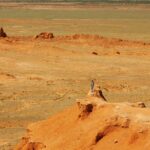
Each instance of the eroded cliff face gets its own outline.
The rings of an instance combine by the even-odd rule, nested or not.
[[[150,146],[150,109],[145,107],[144,103],[109,103],[105,101],[103,94],[102,96],[95,94],[89,95],[83,99],[78,99],[77,104],[49,118],[49,119],[32,124],[29,126],[27,136],[23,137],[20,143],[16,146],[15,150],[43,150],[41,149],[50,150],[101,150],[99,149],[108,150],[134,150],[132,149],[141,150],[149,150]],[[93,93],[97,93],[95,89]]]

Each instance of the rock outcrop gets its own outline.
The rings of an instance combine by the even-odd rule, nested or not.
[[[54,37],[53,33],[43,32],[35,36],[35,39],[39,38],[44,39],[50,39],[54,38]]]
[[[101,86],[96,86],[92,87],[94,88],[92,92],[91,93],[91,89],[88,93],[87,97],[83,99],[77,99],[76,104],[77,102],[78,107],[81,112],[79,115],[79,119],[80,118],[84,119],[85,118],[95,109],[100,106],[101,106],[106,103],[107,100],[106,99],[100,87]]]
[[[2,38],[7,37],[7,35],[4,31],[3,28],[0,28],[0,37],[4,37]]]
[[[107,101],[107,100],[102,91],[102,90],[99,85],[96,85],[92,88],[94,88],[92,92],[91,89],[88,93],[88,96],[91,97],[96,97],[102,100],[103,101]]]

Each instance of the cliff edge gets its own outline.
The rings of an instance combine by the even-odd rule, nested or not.
[[[31,124],[28,129],[27,136],[23,137],[19,144],[16,146],[15,150],[63,150],[126,150],[150,150],[150,109],[145,107],[144,103],[141,102],[137,103],[108,103],[103,97],[95,95],[89,95],[83,99],[78,99],[77,104],[53,116],[46,120]]]

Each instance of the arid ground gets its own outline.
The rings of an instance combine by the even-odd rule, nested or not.
[[[0,38],[0,149],[5,150],[11,149],[25,133],[27,125],[33,122],[45,119],[57,112],[75,103],[75,99],[84,97],[89,89],[91,79],[96,79],[100,85],[106,98],[111,102],[134,102],[141,101],[145,102],[146,106],[150,107],[150,29],[150,10],[147,6],[129,7],[121,7],[116,6],[110,7],[78,8],[76,7],[71,9],[67,8],[43,8],[33,9],[29,8],[5,7],[0,7],[0,24],[5,30],[9,37],[5,38]],[[35,34],[46,31],[54,33],[54,38],[46,40],[44,39],[34,39]]]

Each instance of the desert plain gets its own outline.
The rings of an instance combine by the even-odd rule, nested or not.
[[[124,6],[116,5],[110,6],[105,4],[104,6],[83,6],[73,5],[69,6],[37,5],[37,8],[30,5],[21,5],[13,4],[9,5],[0,4],[0,25],[9,36],[5,38],[0,38],[0,150],[7,150],[13,149],[15,145],[19,142],[26,132],[27,126],[31,123],[46,119],[74,104],[77,98],[84,98],[90,88],[90,82],[93,78],[98,82],[108,102],[112,103],[125,102],[144,102],[148,110],[150,106],[150,29],[150,9],[149,5],[131,5]],[[49,32],[54,34],[54,38],[48,39],[34,37],[42,32]]]

